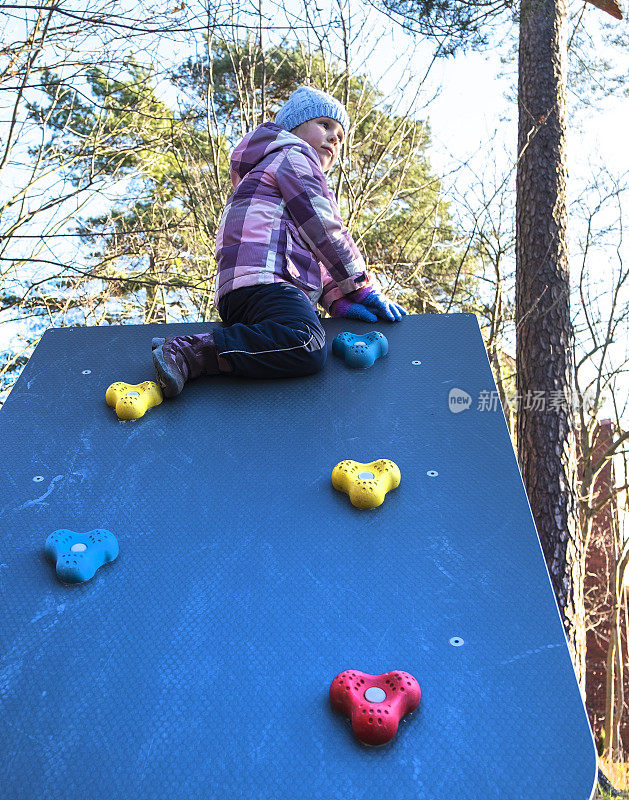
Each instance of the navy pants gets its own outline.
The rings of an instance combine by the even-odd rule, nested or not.
[[[219,355],[232,366],[234,375],[259,378],[294,377],[315,373],[323,367],[326,357],[325,334],[320,320],[307,297],[299,288],[287,283],[274,283],[235,289],[221,298],[218,305],[220,315],[225,327],[213,329],[213,335]]]

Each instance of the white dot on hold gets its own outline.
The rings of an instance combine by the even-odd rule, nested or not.
[[[362,341],[358,341],[353,344],[357,345],[366,345],[366,342]]]
[[[383,702],[386,698],[386,694],[384,690],[378,687],[370,687],[365,691],[364,696],[368,702],[377,703]]]
[[[87,549],[87,545],[86,545],[82,543],[77,543],[73,545],[72,545],[70,549],[73,552],[83,552]]]
[[[358,474],[358,478],[362,480],[370,480],[374,478],[374,477],[373,473],[369,472],[363,472]]]
[[[125,395],[128,397],[139,397],[139,392],[131,391],[133,392],[129,392]]]

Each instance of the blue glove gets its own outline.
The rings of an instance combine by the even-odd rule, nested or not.
[[[365,306],[355,302],[351,302],[343,298],[332,303],[329,314],[333,317],[338,318],[347,318],[361,320],[367,322],[373,322],[377,321],[377,316],[366,308]]]
[[[358,303],[375,314],[380,318],[395,322],[399,321],[402,317],[408,313],[402,306],[390,300],[384,295],[380,293],[371,286],[368,285],[347,295],[345,299],[351,303]],[[373,317],[367,321],[376,321]]]

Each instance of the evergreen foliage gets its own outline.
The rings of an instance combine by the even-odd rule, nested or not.
[[[508,15],[513,15],[516,5],[512,0],[375,0],[374,5],[395,19],[406,28],[423,36],[436,38],[439,42],[438,56],[449,56],[462,49],[486,47],[491,41],[491,37],[495,27],[503,22]]]

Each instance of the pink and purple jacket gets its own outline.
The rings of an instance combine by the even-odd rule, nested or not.
[[[334,301],[368,283],[364,260],[340,216],[340,212],[326,181],[315,149],[295,135],[272,123],[263,123],[245,136],[233,152],[230,165],[232,182],[235,190],[227,202],[217,234],[216,255],[218,267],[216,301],[229,292],[241,287],[287,281],[301,289],[315,307],[318,301],[327,311]]]

